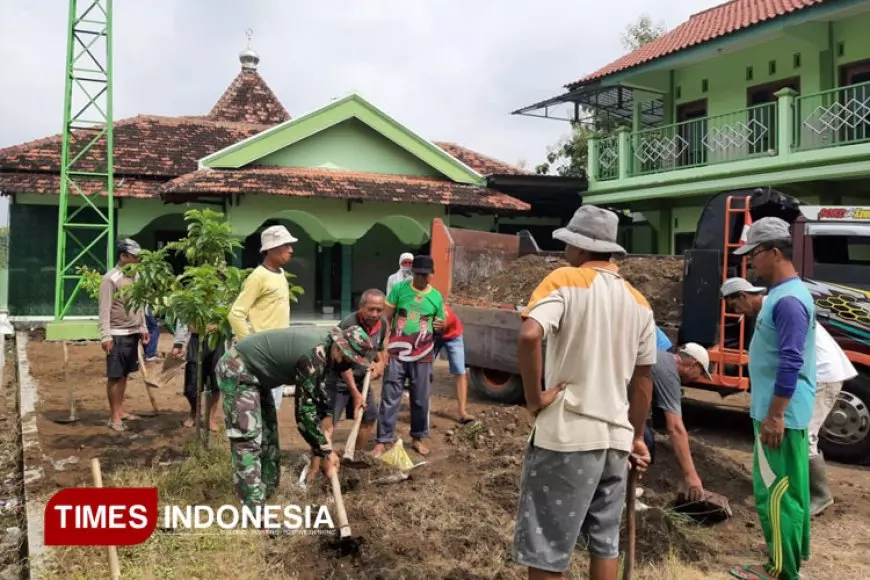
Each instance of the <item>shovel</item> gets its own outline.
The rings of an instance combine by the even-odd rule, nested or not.
[[[356,409],[356,415],[354,424],[347,441],[342,458],[342,463],[354,467],[369,466],[364,462],[354,460],[355,452],[355,447],[363,416],[363,410]],[[366,372],[363,384],[361,395],[364,402],[366,401],[370,385],[372,370],[370,367]]]
[[[623,567],[623,573],[622,580],[630,580],[634,569],[635,561],[636,531],[636,514],[635,507],[636,493],[637,473],[635,465],[632,461],[629,472],[626,493],[626,508],[627,512],[626,531],[627,541],[626,552]]]
[[[55,423],[65,424],[76,423],[78,420],[73,390],[69,375],[69,358],[68,345],[67,341],[63,341],[62,345],[63,349],[63,359],[64,381],[68,397],[69,409],[69,417],[65,418],[57,419]]]
[[[146,391],[153,409],[153,413],[143,414],[143,416],[150,417],[158,416],[159,412],[155,398],[151,391],[149,384],[149,382],[146,365],[144,358],[144,351],[141,342],[138,343],[138,358],[140,371],[146,387]]]
[[[143,378],[147,386],[155,388],[163,388],[172,380],[182,372],[186,366],[186,362],[184,358],[177,358],[173,356],[167,356],[164,360],[163,367],[160,373],[157,377],[149,377],[143,374]]]

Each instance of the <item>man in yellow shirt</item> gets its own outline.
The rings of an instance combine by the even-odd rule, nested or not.
[[[264,260],[248,277],[228,316],[229,321],[238,342],[252,333],[268,330],[290,327],[290,299],[289,286],[283,268],[290,260],[293,253],[292,244],[298,241],[284,226],[277,225],[265,229],[261,234],[261,254]],[[283,397],[283,385],[272,389],[276,413],[280,408]]]

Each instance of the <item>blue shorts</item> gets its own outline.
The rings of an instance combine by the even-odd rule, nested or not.
[[[461,376],[466,374],[466,369],[464,353],[464,343],[461,334],[459,337],[446,341],[436,339],[433,360],[437,360],[442,349],[446,350],[450,374],[454,376]]]

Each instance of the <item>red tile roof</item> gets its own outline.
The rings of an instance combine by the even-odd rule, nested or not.
[[[479,208],[529,211],[529,204],[485,187],[456,183],[445,179],[306,168],[276,167],[251,167],[239,170],[222,170],[204,169],[178,178],[161,187],[164,199],[171,202],[186,202],[196,197],[235,194],[263,194],[297,197],[317,197],[386,202],[432,204]]]
[[[604,67],[568,85],[569,89],[581,84],[608,76],[680,51],[684,50],[785,15],[822,4],[827,0],[732,0],[693,15],[689,19],[661,37],[620,58]]]
[[[520,175],[531,174],[531,172],[474,151],[453,143],[443,142],[434,142],[437,146],[455,158],[461,161],[481,175],[500,174]]]
[[[269,126],[211,120],[204,117],[177,117],[138,116],[114,122],[114,159],[116,176],[149,176],[171,178],[197,169],[200,158],[265,130]],[[61,134],[0,150],[0,172],[12,171],[17,172],[60,172]],[[94,154],[104,164],[105,139],[97,143]],[[81,162],[78,167],[98,170],[97,162],[86,164]],[[83,145],[93,134],[82,134],[80,140]]]
[[[291,118],[289,114],[276,96],[257,72],[252,70],[242,70],[233,81],[209,113],[208,118],[213,120],[272,125],[286,121]]]
[[[60,174],[44,173],[0,173],[0,194],[5,195],[33,193],[38,194],[59,194],[60,188]],[[159,188],[165,182],[157,179],[116,178],[114,195],[118,197],[131,198],[151,198],[159,195]],[[101,189],[103,182],[76,181],[76,186],[89,195],[96,193]],[[76,195],[76,191],[72,188],[69,193]]]
[[[287,120],[290,116],[257,72],[243,70],[234,80],[207,116],[170,117],[143,115],[116,121],[114,125],[114,169],[116,180],[115,194],[119,197],[158,197],[162,186],[172,179],[169,189],[177,200],[183,184],[189,183],[192,194],[211,186],[218,187],[233,183],[230,173],[225,175],[226,182],[216,182],[214,174],[205,179],[197,172],[200,159]],[[300,190],[300,183],[311,183],[314,190],[327,197],[351,196],[356,191],[359,198],[426,203],[467,204],[471,207],[527,207],[524,203],[488,189],[423,178],[418,180],[371,174],[345,173],[350,182],[343,186],[337,182],[340,173],[335,172],[317,179],[297,176],[283,186],[275,182],[282,174],[273,170],[241,183],[253,183],[262,178],[278,195],[314,195]],[[58,194],[62,135],[55,135],[0,150],[0,194],[31,193]],[[447,153],[455,156],[479,173],[523,173],[519,169],[454,144],[439,144]],[[77,168],[100,171],[105,160],[105,138],[97,143],[88,163],[81,162]],[[74,140],[73,154],[93,137],[93,132],[79,132]],[[99,183],[76,183],[89,193],[97,191]],[[376,185],[394,187],[388,191],[376,191]],[[193,172],[197,179],[187,176]]]

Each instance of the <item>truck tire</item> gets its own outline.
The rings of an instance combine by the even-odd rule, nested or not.
[[[506,404],[519,404],[525,399],[521,377],[514,374],[471,366],[468,370],[470,387],[476,392],[487,399],[496,402]]]
[[[819,446],[825,457],[842,463],[863,465],[870,463],[870,381],[865,369],[859,369],[859,374],[856,378],[846,382],[834,406],[819,433]]]

